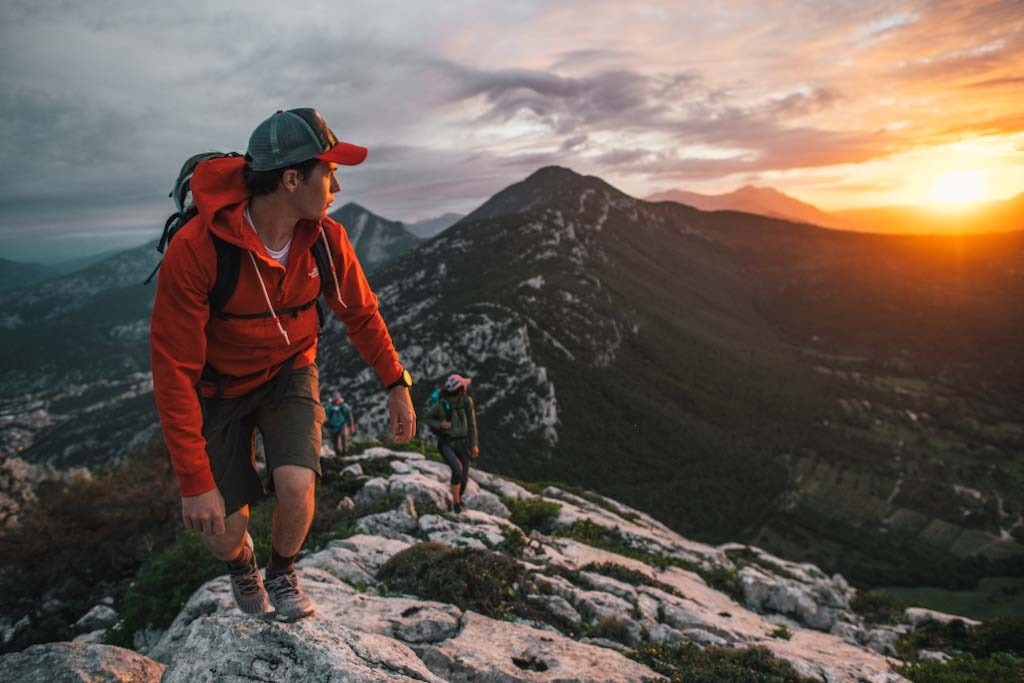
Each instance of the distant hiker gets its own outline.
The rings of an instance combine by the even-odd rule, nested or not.
[[[326,425],[331,444],[337,457],[341,457],[347,455],[348,444],[350,435],[355,432],[355,422],[352,410],[339,391],[334,391],[329,405],[325,408],[326,416]]]
[[[422,419],[437,437],[438,448],[451,470],[450,486],[453,503],[452,511],[458,513],[463,510],[462,498],[467,485],[471,458],[478,457],[479,451],[475,410],[472,398],[466,394],[471,380],[455,373],[447,378],[435,402],[427,408]]]
[[[179,481],[185,527],[200,532],[205,548],[228,565],[234,597],[243,613],[270,614],[271,605],[279,618],[296,619],[313,613],[314,605],[299,586],[293,563],[307,535],[314,513],[315,479],[321,475],[319,456],[325,414],[320,402],[316,360],[319,326],[315,302],[321,293],[347,328],[349,339],[375,371],[386,393],[394,441],[406,442],[415,434],[416,418],[409,395],[410,377],[402,366],[371,289],[343,227],[325,216],[339,185],[334,175],[338,164],[357,165],[367,157],[367,149],[340,141],[313,108],[278,112],[261,123],[250,136],[247,155],[212,158],[196,165],[189,186],[199,213],[181,228],[164,255],[151,321],[151,356],[155,396],[164,434]],[[276,494],[271,558],[262,579],[248,531],[249,505],[265,497],[264,484],[254,468],[253,438],[256,428],[262,434],[271,491]],[[221,306],[213,301],[229,279],[229,294]]]

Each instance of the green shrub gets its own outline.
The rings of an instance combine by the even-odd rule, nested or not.
[[[883,593],[861,591],[856,593],[850,601],[850,606],[853,611],[861,616],[867,622],[871,624],[878,624],[895,625],[906,621],[905,610],[908,606],[905,602],[893,596]]]
[[[627,621],[623,619],[611,617],[603,617],[587,631],[587,635],[593,637],[604,638],[626,644],[630,644],[629,630]]]
[[[931,620],[926,621],[904,636],[898,641],[895,649],[900,658],[906,660],[916,660],[918,650],[936,650],[946,652],[962,652],[970,650],[970,643],[971,633],[964,621],[957,619],[947,623]]]
[[[544,490],[550,486],[558,488],[565,492],[583,499],[630,522],[640,519],[638,515],[632,512],[619,509],[602,496],[579,486],[560,482],[545,481],[539,482],[526,482],[518,480],[513,480],[527,490],[538,495],[542,495]]]
[[[526,536],[518,529],[503,527],[502,530],[503,541],[496,549],[500,551],[516,557],[521,556],[522,552],[526,545],[527,541]]]
[[[582,571],[598,573],[632,585],[645,585],[653,587],[673,595],[684,597],[673,587],[657,580],[640,571],[628,568],[612,562],[590,563],[581,568]]]
[[[817,683],[817,679],[800,676],[788,662],[776,657],[767,648],[724,648],[711,646],[703,649],[692,643],[670,646],[650,646],[628,652],[627,656],[648,666],[656,672],[668,677],[674,683],[719,683],[725,681],[732,683]]]
[[[512,514],[510,521],[518,526],[528,534],[535,530],[542,533],[550,533],[562,507],[560,504],[539,498],[517,499],[510,497],[504,497],[503,502]]]
[[[630,547],[626,539],[617,527],[611,528],[600,525],[588,519],[581,519],[566,529],[557,530],[556,535],[571,538],[582,543],[630,557],[636,556],[638,552]]]
[[[896,672],[916,683],[973,683],[981,680],[987,683],[1019,683],[1024,680],[1024,660],[1009,653],[1000,653],[984,659],[977,659],[969,654],[960,655],[947,662],[928,661],[907,663],[896,668]]]
[[[973,630],[970,650],[974,655],[982,657],[1001,652],[1014,654],[1019,658],[1024,658],[1024,616],[996,617],[985,621]]]
[[[359,462],[365,476],[370,477],[379,477],[388,478],[394,474],[391,464],[394,461],[400,459],[393,457],[384,457],[367,459]]]
[[[772,631],[769,635],[773,638],[788,640],[792,638],[793,634],[791,630],[785,625],[780,625]]]
[[[20,526],[0,532],[0,612],[13,621],[32,614],[30,625],[1,647],[0,651],[16,651],[38,642],[68,640],[74,635],[69,626],[107,595],[119,599],[137,570],[152,552],[173,542],[180,523],[180,503],[175,476],[168,466],[165,452],[155,447],[113,471],[96,475],[90,480],[45,483],[37,490],[37,501],[23,507]],[[41,615],[37,611],[41,603],[52,600],[60,607]]]
[[[394,555],[378,570],[377,577],[390,591],[411,594],[427,599],[453,604],[465,610],[472,610],[494,618],[506,618],[516,604],[524,600],[526,572],[519,563],[503,554],[471,548],[453,549],[437,542],[425,542],[410,547]]]
[[[163,551],[147,560],[127,592],[121,605],[121,622],[108,632],[107,642],[132,648],[132,637],[135,631],[148,627],[162,629],[169,626],[196,589],[209,580],[225,573],[225,566],[206,550],[196,532],[187,531],[180,540]]]
[[[696,573],[703,578],[709,586],[725,593],[738,600],[742,593],[736,570],[713,565],[710,569],[663,553],[653,554],[633,548],[619,529],[602,526],[584,518],[568,528],[555,531],[556,535],[571,538],[583,543],[641,561],[663,569],[669,566],[675,566]]]
[[[701,566],[685,566],[682,562],[679,566],[693,571],[703,578],[709,586],[730,596],[737,601],[742,601],[742,591],[737,570],[715,565],[708,569]]]

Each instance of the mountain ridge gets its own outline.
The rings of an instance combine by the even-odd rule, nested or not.
[[[1019,306],[1012,274],[1021,246],[1019,235],[941,241],[837,232],[749,214],[709,213],[681,205],[651,204],[625,195],[601,180],[551,166],[500,192],[471,217],[370,274],[397,346],[418,380],[412,390],[417,406],[448,371],[472,375],[479,402],[483,444],[503,473],[539,480],[556,479],[592,488],[654,513],[674,527],[703,540],[752,539],[788,556],[815,562],[865,583],[964,581],[984,575],[988,556],[1002,562],[1024,536],[1012,456],[1021,441],[1013,389],[1021,375]],[[38,462],[96,466],[120,454],[104,446],[103,425],[144,429],[147,378],[134,375],[126,360],[145,371],[147,301],[133,309],[113,279],[110,290],[76,313],[69,308],[37,339],[13,337],[21,345],[4,366],[5,388],[27,387],[0,410],[41,429],[25,457]],[[378,381],[346,344],[324,343],[319,358],[323,384],[343,387],[370,433],[385,430]],[[11,304],[4,312],[37,321],[55,306],[40,298],[30,313]],[[1003,475],[993,480],[976,465],[983,459]],[[144,278],[154,251],[132,267]],[[68,370],[45,370],[62,353]],[[977,554],[955,565],[951,550]],[[54,414],[33,418],[36,405]],[[345,330],[332,319],[331,338]]]

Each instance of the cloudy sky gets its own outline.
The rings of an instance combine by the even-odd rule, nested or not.
[[[252,129],[275,109],[314,105],[341,138],[370,147],[367,163],[339,173],[343,191],[335,206],[352,200],[389,219],[413,220],[471,210],[493,193],[548,164],[596,175],[636,197],[675,188],[714,193],[749,184],[770,185],[825,209],[929,202],[947,174],[967,172],[983,198],[1005,198],[1024,191],[1024,2],[722,0],[716,3],[579,0],[270,2],[5,0],[0,11],[0,244],[0,257],[45,259],[122,245],[159,232],[171,205],[166,196],[184,158],[206,149],[243,150]]]

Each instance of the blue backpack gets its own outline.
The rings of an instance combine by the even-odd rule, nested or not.
[[[446,399],[441,399],[440,395],[441,391],[440,388],[435,388],[427,400],[424,407],[424,413],[428,412],[439,402],[441,402],[444,410],[446,420],[450,422],[452,418],[452,410],[450,402]],[[438,437],[442,436],[443,432],[431,426],[429,428],[432,434]]]

